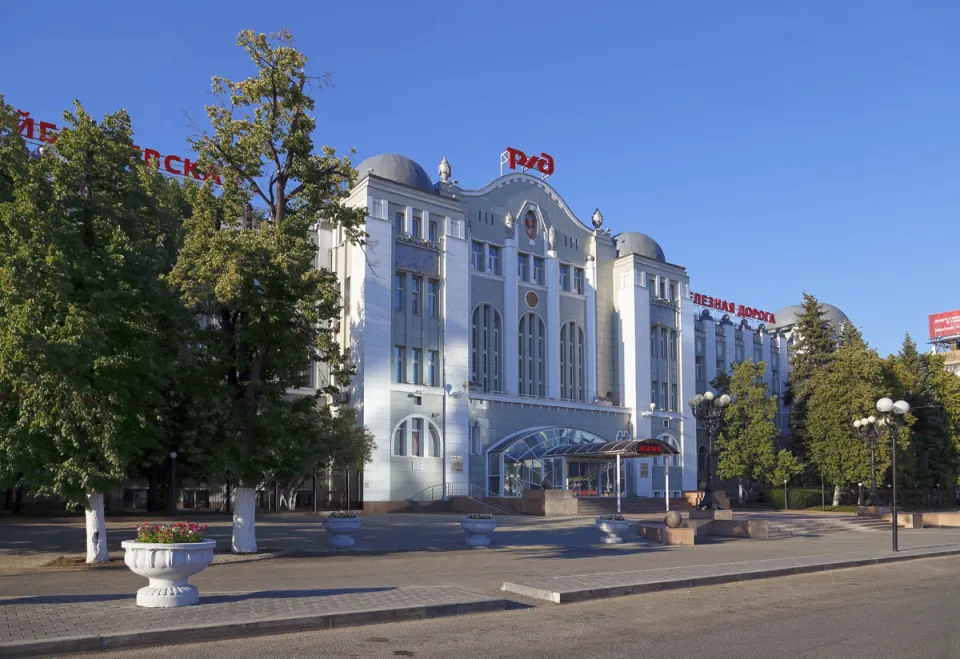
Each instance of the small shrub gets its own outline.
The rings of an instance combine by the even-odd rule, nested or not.
[[[493,520],[494,516],[489,513],[471,513],[466,516],[467,519],[476,520]]]
[[[207,526],[188,522],[180,522],[167,525],[142,525],[137,527],[137,542],[166,544],[179,543],[198,543],[203,541]]]
[[[789,509],[806,509],[820,506],[823,500],[821,490],[819,489],[788,488],[788,499]],[[764,493],[764,498],[777,509],[784,509],[784,491],[782,487],[777,488],[771,488]],[[825,493],[826,500],[828,504],[832,504],[832,490]]]
[[[610,514],[598,515],[597,519],[605,521],[625,521],[625,517],[621,514],[617,513],[618,514]]]
[[[341,511],[343,510],[331,512],[328,516],[329,518],[340,519],[346,519],[355,518],[358,516],[356,512],[352,511]]]

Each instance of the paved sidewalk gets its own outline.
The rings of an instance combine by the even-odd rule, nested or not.
[[[507,601],[448,587],[391,587],[347,590],[301,590],[202,595],[199,605],[169,609],[146,609],[138,607],[129,595],[69,595],[0,599],[0,657],[48,656],[74,652],[283,632],[291,632],[504,610]]]
[[[899,552],[886,551],[880,552],[872,551],[761,560],[757,561],[695,565],[673,568],[562,576],[503,583],[502,590],[558,604],[668,590],[751,580],[920,559],[960,555],[960,544],[949,546],[907,550]]]

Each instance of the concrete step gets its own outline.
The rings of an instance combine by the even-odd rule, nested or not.
[[[664,499],[636,497],[621,498],[621,512],[625,514],[645,514],[666,513]],[[593,499],[583,498],[578,500],[578,515],[595,515],[613,513],[617,511],[617,503],[615,498],[607,499]],[[671,498],[670,503],[670,509],[682,512],[687,512],[694,509],[685,499]]]

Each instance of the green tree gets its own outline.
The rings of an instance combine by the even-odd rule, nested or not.
[[[311,241],[318,220],[340,227],[347,239],[362,244],[365,209],[350,209],[344,202],[357,177],[348,157],[338,157],[329,146],[316,153],[312,136],[316,126],[310,86],[324,84],[325,78],[311,78],[305,73],[306,57],[295,49],[288,31],[268,36],[244,30],[236,40],[254,62],[254,76],[241,81],[213,78],[214,103],[206,108],[213,129],[192,141],[203,162],[216,164],[223,179],[222,193],[214,196],[209,181],[194,203],[194,213],[186,225],[185,243],[171,278],[185,302],[205,323],[201,337],[210,367],[210,382],[217,390],[217,429],[208,442],[206,470],[237,482],[232,544],[234,552],[256,552],[254,521],[256,487],[272,474],[289,473],[289,466],[311,469],[297,449],[300,442],[314,442],[325,433],[310,424],[318,413],[313,402],[291,404],[286,391],[301,384],[307,362],[321,362],[330,376],[322,390],[332,392],[347,379],[344,356],[337,342],[336,327],[340,312],[339,286],[335,273],[315,268],[316,248]]]
[[[184,201],[178,185],[135,163],[130,119],[124,111],[106,116],[99,124],[77,103],[53,150],[40,157],[29,157],[24,143],[13,129],[13,109],[0,101],[0,178],[6,182],[0,203],[0,401],[0,479],[28,483],[37,493],[53,495],[86,508],[88,563],[107,560],[103,493],[120,485],[140,466],[160,459],[168,450],[162,418],[167,403],[164,397],[177,358],[161,328],[176,321],[180,306],[161,278],[169,264]]]
[[[795,331],[797,338],[790,355],[790,364],[791,368],[784,397],[784,404],[791,407],[791,434],[794,452],[803,459],[808,459],[811,436],[808,430],[809,402],[815,391],[814,378],[829,366],[837,349],[837,342],[835,336],[835,328],[831,328],[817,299],[812,295],[804,293],[801,313],[797,316]]]
[[[871,473],[869,445],[858,435],[853,425],[854,420],[875,412],[876,401],[885,395],[883,363],[878,354],[867,346],[858,329],[851,324],[845,324],[841,338],[841,346],[830,363],[815,373],[811,382],[812,392],[808,400],[806,427],[809,434],[809,453],[812,461],[825,480],[835,485],[834,506],[839,505],[840,488],[859,482],[869,482]],[[878,444],[876,454],[878,475],[889,469],[891,458],[889,443],[881,440]],[[899,434],[900,447],[909,446],[909,430],[905,426]]]
[[[776,411],[776,400],[769,395],[767,386],[763,380],[766,364],[748,361],[733,365],[733,372],[726,382],[732,401],[725,411],[722,426],[717,440],[718,462],[717,473],[720,478],[738,480],[742,493],[750,494],[758,485],[781,483],[785,473],[790,472],[787,479],[795,475],[794,470],[802,467],[788,450],[777,451],[774,445],[778,432],[774,422]]]

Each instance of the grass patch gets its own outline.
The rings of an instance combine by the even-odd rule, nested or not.
[[[854,513],[858,511],[858,507],[854,505],[847,505],[833,506],[829,505],[825,507],[817,506],[806,508],[807,511],[816,512],[822,511],[829,512],[835,512]]]

